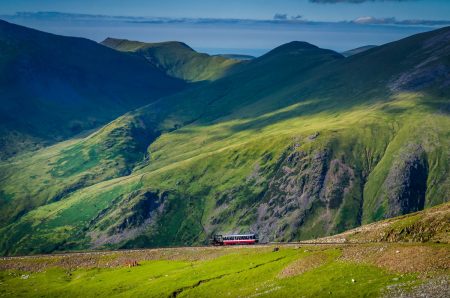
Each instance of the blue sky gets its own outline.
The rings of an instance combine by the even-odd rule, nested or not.
[[[108,37],[112,37],[151,42],[174,40],[185,42],[196,50],[212,54],[225,53],[238,53],[258,56],[279,45],[294,40],[306,41],[321,47],[338,51],[342,51],[370,44],[379,45],[400,39],[410,35],[450,25],[450,0],[221,0],[126,0],[1,0],[0,5],[0,17],[10,22],[56,34],[89,38],[98,42]],[[126,19],[120,18],[99,17],[95,15],[110,16],[130,16]],[[313,3],[315,2],[339,2],[337,3]],[[17,12],[30,12],[25,15]],[[198,18],[211,18],[206,21]],[[276,14],[279,20],[273,20]],[[140,19],[133,17],[146,17]]]
[[[334,2],[332,0],[205,0],[100,0],[3,0],[0,3],[0,14],[10,14],[20,11],[53,11],[77,13],[137,16],[190,17],[237,18],[266,19],[271,18],[277,13],[286,14],[294,16],[300,15],[309,20],[332,21],[349,20],[368,15],[376,17],[395,17],[399,19],[428,19],[433,20],[450,18],[450,0],[444,0],[333,0],[345,3],[325,4],[312,3],[312,1],[327,1]],[[364,3],[347,3],[351,1],[361,1]]]

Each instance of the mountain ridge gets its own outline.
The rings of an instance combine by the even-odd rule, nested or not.
[[[129,52],[145,58],[148,62],[169,75],[173,77],[185,80],[189,82],[208,81],[213,81],[227,75],[233,68],[242,61],[231,59],[221,56],[211,56],[207,54],[197,52],[183,42],[173,41],[160,42],[152,43],[148,43],[123,39],[108,38],[100,43],[115,50]]]

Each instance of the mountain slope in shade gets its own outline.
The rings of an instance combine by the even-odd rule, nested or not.
[[[227,57],[217,56],[211,56],[207,54],[199,53],[195,51],[187,45],[181,42],[174,42],[146,43],[121,39],[107,38],[101,44],[120,51],[131,52],[143,57],[149,62],[169,75],[189,82],[208,80],[214,80],[224,76],[235,66],[241,61]]]
[[[364,46],[353,49],[343,52],[342,53],[343,56],[347,57],[364,52],[373,48],[378,47],[375,45],[367,45],[365,46]]]
[[[6,254],[87,248],[152,246],[203,243],[214,233],[258,232],[262,240],[302,240],[335,234],[370,222],[423,209],[448,201],[450,197],[449,110],[450,88],[448,82],[450,28],[446,28],[414,36],[349,57],[302,42],[291,42],[245,64],[224,78],[176,94],[124,115],[89,137],[62,143],[11,163],[0,163],[0,188],[3,199],[0,250]],[[109,175],[118,168],[126,170],[122,173]]]
[[[1,133],[0,146],[0,158],[11,156],[20,151],[32,148],[38,144],[48,144],[74,135],[84,130],[97,127],[130,110],[149,103],[161,97],[182,90],[184,83],[168,76],[141,58],[112,50],[85,39],[59,36],[0,21],[0,70],[2,74],[0,81],[2,104],[0,108],[0,129]]]

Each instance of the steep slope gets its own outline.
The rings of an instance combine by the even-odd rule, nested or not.
[[[136,54],[143,57],[149,62],[169,75],[178,78],[191,82],[207,80],[214,80],[224,76],[229,71],[241,61],[227,57],[213,56],[197,52],[184,43],[172,41],[173,42],[147,43],[121,39],[107,38],[101,44],[120,51],[137,53]]]
[[[90,137],[60,144],[23,159],[1,165],[0,187],[5,203],[2,209],[1,251],[6,254],[49,251],[93,247],[129,247],[203,243],[215,232],[258,232],[263,240],[299,240],[334,234],[377,220],[426,208],[449,200],[449,106],[450,90],[448,82],[450,28],[445,28],[385,45],[348,58],[303,42],[291,42],[241,66],[240,70],[214,82],[171,96],[125,115]],[[120,147],[103,147],[101,159],[88,152],[100,144],[127,144],[131,141],[139,145],[129,150],[135,155],[127,163],[123,162],[125,154]],[[113,180],[103,175],[114,169],[114,163],[128,166],[125,176]],[[92,172],[95,178],[86,177],[81,186],[61,191]],[[133,135],[131,127],[137,127],[140,133]],[[27,190],[31,180],[34,186]]]
[[[44,144],[53,143],[80,133],[81,131],[98,127],[130,110],[149,103],[161,97],[181,90],[184,86],[183,82],[169,77],[153,66],[147,63],[142,58],[112,50],[85,39],[59,36],[0,21],[0,73],[0,86],[2,101],[0,108],[0,158],[8,157],[25,150]]]

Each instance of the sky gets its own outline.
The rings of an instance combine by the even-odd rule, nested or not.
[[[0,5],[0,14],[10,14],[20,11],[34,12],[39,11],[57,11],[61,12],[95,14],[137,16],[185,17],[234,18],[266,19],[271,18],[277,13],[293,16],[300,15],[307,19],[322,21],[332,21],[349,20],[368,15],[376,17],[395,17],[399,19],[426,19],[437,20],[450,18],[450,0],[329,0],[187,0],[81,0],[1,0]]]
[[[223,53],[232,53],[247,54],[258,56],[283,43],[295,40],[306,41],[325,48],[341,51],[369,44],[377,45],[393,41],[416,33],[423,32],[450,25],[450,0],[225,0],[126,0],[1,0],[0,5],[0,18],[18,24],[57,34],[89,38],[96,41],[100,41],[107,37],[124,38],[152,42],[172,40],[183,41],[197,50],[212,54]],[[129,18],[109,18],[105,16],[125,16]]]

